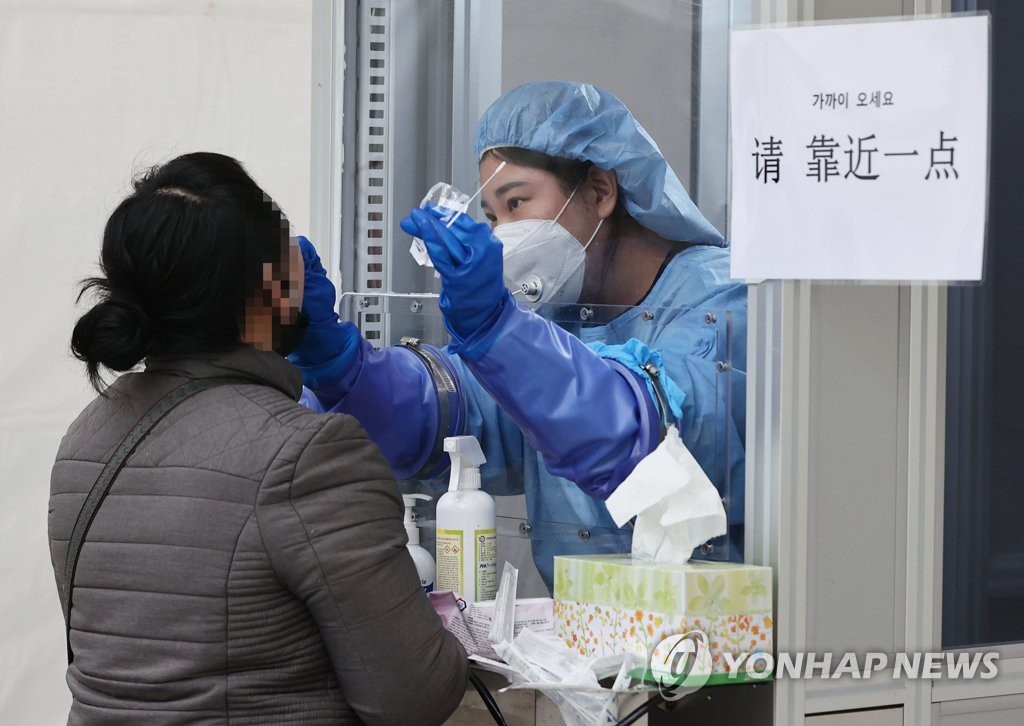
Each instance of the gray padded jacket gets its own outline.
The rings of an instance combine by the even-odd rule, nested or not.
[[[434,724],[443,722],[461,701],[467,683],[467,659],[459,642],[444,630],[423,593],[406,545],[401,496],[387,462],[353,417],[316,414],[296,404],[302,386],[298,371],[278,355],[242,348],[229,353],[197,359],[148,359],[145,372],[123,375],[80,414],[62,441],[52,473],[49,518],[51,558],[60,590],[70,532],[86,495],[118,442],[158,399],[190,378],[240,375],[254,383],[224,385],[198,393],[173,409],[138,447],[114,483],[82,547],[75,584],[71,639],[75,659],[66,672],[73,698],[70,724]]]

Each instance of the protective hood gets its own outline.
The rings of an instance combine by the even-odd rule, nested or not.
[[[589,84],[561,81],[542,81],[525,84],[509,91],[490,106],[477,124],[475,146],[478,161],[491,148],[518,147],[558,157],[591,162],[600,168],[615,171],[625,209],[637,222],[668,239],[724,247],[728,245],[722,236],[697,208],[654,141],[621,101],[609,92]]]

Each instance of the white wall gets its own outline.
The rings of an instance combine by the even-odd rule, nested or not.
[[[196,149],[235,155],[289,216],[296,231],[307,232],[309,215],[311,4],[303,0],[0,0],[0,297],[5,303],[0,321],[0,681],[0,722],[7,724],[53,724],[65,722],[70,698],[64,679],[63,623],[49,559],[46,528],[49,470],[63,431],[91,396],[80,364],[67,353],[70,333],[78,311],[74,306],[76,281],[95,272],[102,227],[136,169]]]

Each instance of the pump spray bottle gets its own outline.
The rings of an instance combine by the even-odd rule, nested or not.
[[[417,499],[428,500],[433,498],[423,494],[414,493],[402,495],[405,508],[404,523],[408,538],[407,548],[412,558],[424,592],[432,592],[434,588],[435,572],[435,562],[426,549],[421,546],[419,532],[413,509]]]
[[[451,455],[451,467],[449,490],[438,501],[436,511],[437,590],[454,590],[468,602],[493,600],[497,589],[496,516],[494,499],[480,488],[480,466],[486,461],[478,441],[472,435],[445,438],[443,449]]]

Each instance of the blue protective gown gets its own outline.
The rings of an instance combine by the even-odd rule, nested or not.
[[[571,331],[587,343],[622,344],[634,337],[663,354],[664,370],[685,393],[680,432],[683,441],[721,492],[728,485],[727,505],[730,525],[729,560],[742,560],[742,545],[746,364],[747,287],[729,278],[729,250],[710,246],[692,246],[681,251],[671,259],[643,301],[606,324],[577,327]],[[474,378],[461,359],[452,357],[463,383],[468,415],[466,432],[479,438],[488,463],[482,470],[483,488],[497,495],[525,493],[535,563],[548,588],[552,588],[554,554],[629,552],[632,531],[616,527],[601,500],[587,494],[571,481],[551,474],[539,453]],[[731,363],[727,370],[720,370],[719,361]]]
[[[743,508],[747,286],[729,279],[729,250],[707,245],[686,247],[669,260],[643,302],[601,325],[562,324],[586,343],[622,344],[636,338],[663,356],[663,372],[685,393],[679,425],[681,438],[724,496],[730,523],[727,558],[741,561]],[[591,452],[556,463],[546,460],[507,412],[501,409],[460,356],[447,352],[446,367],[459,381],[463,418],[455,431],[478,438],[488,462],[481,468],[482,487],[494,495],[525,494],[535,563],[549,590],[553,584],[553,555],[629,552],[631,543],[630,528],[617,529],[601,498],[589,495],[573,482],[550,471],[574,475],[603,461],[595,454],[586,465],[579,465]],[[408,364],[412,354],[399,356],[391,348],[367,354],[353,392],[331,409],[357,415],[398,472],[415,471],[423,462],[421,454],[436,435],[436,407],[430,403],[432,385],[422,366]],[[526,356],[543,361],[543,350],[495,345],[505,367],[516,364],[507,357]],[[580,417],[598,438],[610,428],[596,409],[594,416]],[[544,410],[551,402],[543,400],[516,400],[521,414]],[[307,393],[302,403],[324,411],[317,399]],[[581,320],[578,306],[558,319]],[[599,449],[612,452],[606,435]],[[607,485],[588,489],[610,493]],[[599,401],[579,403],[598,408]],[[633,442],[621,442],[620,452]]]

